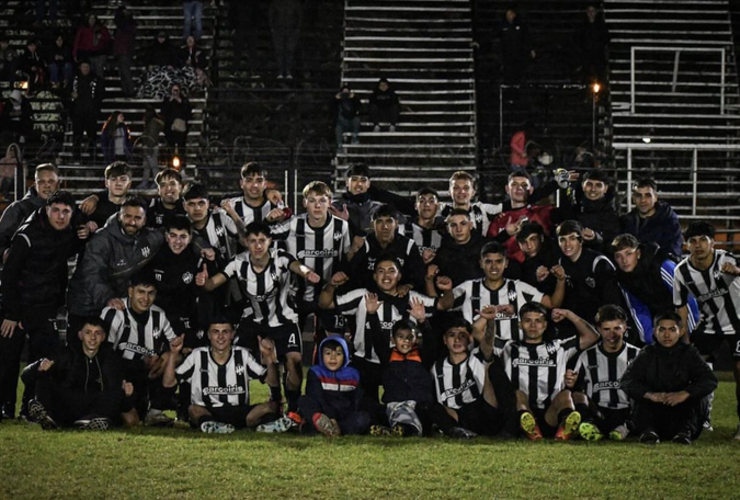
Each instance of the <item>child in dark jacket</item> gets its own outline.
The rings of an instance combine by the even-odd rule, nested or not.
[[[370,425],[370,414],[359,409],[362,395],[359,385],[360,378],[359,373],[355,368],[349,367],[349,350],[346,342],[342,337],[331,336],[324,339],[319,346],[319,363],[309,369],[306,384],[306,394],[299,399],[298,406],[299,412],[308,425],[302,425],[301,432],[313,432],[313,428],[328,437],[342,435],[366,433]]]

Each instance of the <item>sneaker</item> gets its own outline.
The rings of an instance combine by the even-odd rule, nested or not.
[[[266,433],[283,433],[298,427],[300,424],[288,416],[285,416],[273,421],[268,423],[257,426],[256,431]]]
[[[277,80],[282,80],[284,79],[284,75],[283,74],[279,74],[277,77]]]
[[[45,430],[57,429],[57,424],[48,414],[44,406],[38,401],[33,399],[28,402],[28,412],[29,420],[39,424]]]
[[[579,412],[573,411],[568,415],[563,423],[558,429],[554,439],[563,441],[568,440],[577,435],[581,422],[581,416]]]
[[[685,432],[679,432],[672,438],[672,442],[678,444],[687,445],[691,445],[692,441],[690,434]]]
[[[703,422],[703,431],[710,432],[711,432],[714,430],[710,419],[708,419]]]
[[[215,421],[206,421],[201,423],[200,428],[201,432],[209,434],[229,434],[233,433],[235,429],[233,425],[226,423],[219,422]]]
[[[326,414],[320,413],[315,416],[313,420],[314,425],[316,429],[327,437],[331,437],[339,435],[339,429]]]
[[[531,412],[523,412],[520,417],[520,428],[524,433],[527,438],[533,441],[541,440],[543,437],[538,425],[534,416]]]
[[[404,437],[408,435],[410,435],[407,430],[405,426],[401,424],[394,424],[392,427],[391,432],[393,436],[400,437]]]
[[[394,125],[390,125],[389,128],[389,132],[395,132],[396,130],[396,126]]]
[[[74,424],[79,430],[102,431],[109,429],[110,423],[107,418],[92,418],[90,419],[83,419],[75,421]]]
[[[360,143],[359,138],[355,136],[355,137],[352,138],[351,143],[353,145],[358,145]]]
[[[456,426],[451,428],[449,434],[451,438],[458,439],[472,439],[477,437],[478,435],[474,432],[462,427]]]
[[[619,441],[625,440],[628,435],[629,435],[629,431],[626,425],[622,424],[614,429],[609,433],[609,439]]]
[[[13,420],[15,417],[15,405],[12,403],[6,403],[2,405],[2,418],[5,419]]]
[[[174,424],[174,420],[166,415],[160,410],[156,410],[152,409],[147,414],[144,420],[144,426],[165,427],[170,427]]]
[[[380,132],[381,128],[380,129],[380,125],[376,124],[373,129],[373,132]]]
[[[588,422],[582,422],[578,428],[578,432],[583,439],[587,441],[598,441],[602,439],[603,435],[597,426],[592,423]]]
[[[293,80],[294,77],[293,76],[291,73],[289,73],[284,77],[288,80]]]
[[[651,430],[647,430],[640,435],[639,442],[645,444],[651,445],[654,444],[658,444],[660,441],[659,436],[655,432]]]
[[[390,436],[395,433],[395,429],[396,428],[392,429],[386,426],[378,425],[372,425],[370,428],[370,434],[373,436]]]

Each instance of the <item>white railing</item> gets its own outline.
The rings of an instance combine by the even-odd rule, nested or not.
[[[720,73],[720,115],[725,115],[725,48],[707,48],[685,47],[661,47],[631,46],[630,71],[630,112],[634,115],[636,106],[636,94],[635,90],[636,84],[635,72],[636,60],[636,54],[638,51],[651,52],[674,52],[674,63],[672,85],[672,92],[676,92],[678,82],[678,78],[680,57],[682,53],[714,53],[720,55],[721,70]]]

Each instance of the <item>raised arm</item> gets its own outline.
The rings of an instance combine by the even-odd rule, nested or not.
[[[566,309],[556,309],[558,308],[552,310],[552,320],[557,323],[567,319],[575,326],[579,336],[579,350],[584,350],[593,345],[599,340],[600,336],[595,327],[571,311]]]

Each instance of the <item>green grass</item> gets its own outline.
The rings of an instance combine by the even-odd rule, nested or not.
[[[648,447],[639,443],[529,442],[479,438],[465,443],[442,437],[420,439],[353,437],[328,440],[320,436],[265,435],[244,431],[228,436],[203,435],[183,428],[118,430],[94,434],[69,431],[44,432],[37,426],[16,421],[0,423],[0,499],[75,499],[102,498],[199,500],[239,498],[294,499],[446,499],[461,498],[548,499],[620,498],[654,499],[721,499],[740,498],[740,442],[730,440],[736,429],[734,384],[725,379],[717,390],[713,417],[715,432],[705,434],[691,447],[669,444]]]

